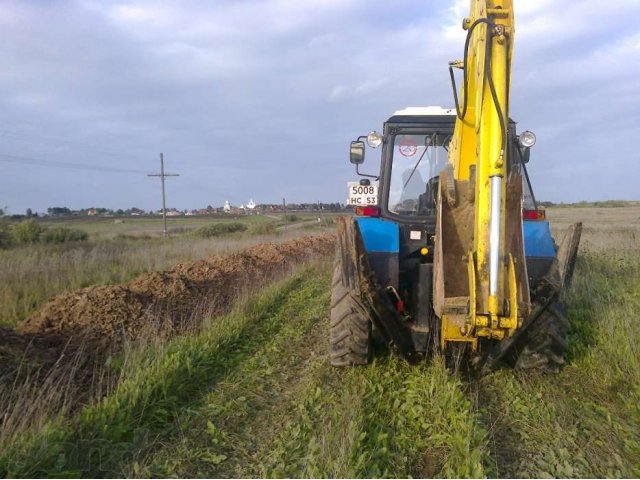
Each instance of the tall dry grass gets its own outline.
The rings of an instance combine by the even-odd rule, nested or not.
[[[228,236],[212,239],[197,239],[190,236],[175,237],[165,241],[158,239],[133,240],[129,239],[116,239],[70,245],[34,245],[0,252],[0,324],[12,327],[33,312],[45,301],[56,294],[90,286],[123,283],[143,273],[167,269],[178,263],[190,261],[212,255],[221,254],[244,249],[263,242],[282,242],[303,234],[296,231],[288,231],[277,234],[257,235],[250,233]]]

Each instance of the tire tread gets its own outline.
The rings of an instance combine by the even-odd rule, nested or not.
[[[337,259],[334,268],[332,283],[330,326],[330,364],[336,367],[347,367],[355,365],[363,365],[369,363],[371,351],[371,321],[365,313],[366,309],[362,306],[358,298],[343,284],[339,258]]]

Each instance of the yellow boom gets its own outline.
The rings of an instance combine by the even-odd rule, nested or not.
[[[451,62],[451,68],[463,69],[463,83],[460,95],[456,94],[457,121],[449,150],[450,167],[442,174],[436,236],[434,296],[434,308],[442,323],[441,339],[443,348],[448,342],[470,342],[473,350],[477,348],[478,337],[503,339],[512,335],[529,313],[530,304],[523,245],[521,215],[522,178],[510,174],[508,167],[509,90],[514,28],[512,0],[471,0],[470,18],[464,18],[463,27],[467,32],[464,61]]]

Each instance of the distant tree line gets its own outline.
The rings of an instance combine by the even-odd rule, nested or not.
[[[48,215],[53,216],[68,216],[72,214],[72,212],[69,208],[65,207],[52,207],[47,209],[47,211]]]
[[[558,208],[569,207],[603,207],[607,208],[624,207],[638,205],[640,202],[636,201],[614,200],[608,200],[604,201],[595,201],[591,202],[587,201],[582,201],[570,203],[561,202],[557,203],[550,201],[539,201],[538,205],[546,207],[554,207]]]
[[[343,212],[352,208],[341,203],[325,203],[317,202],[315,203],[285,203],[285,209],[289,211],[308,211],[310,212],[315,211],[320,212],[324,211],[329,212]],[[279,211],[283,209],[283,204],[258,204],[255,209],[262,211]]]
[[[302,212],[324,212],[331,213],[351,211],[352,207],[338,202],[332,203],[315,202],[313,203],[287,203],[284,207],[282,203],[272,204],[259,204],[253,209],[233,207],[234,213],[238,214],[256,212],[266,213],[271,212],[293,211]],[[88,216],[121,216],[157,214],[161,211],[148,211],[135,207],[124,209],[115,209],[96,207],[77,209],[57,206],[46,208],[46,216],[53,217]],[[205,208],[179,211],[174,208],[167,208],[168,214],[177,215],[201,215],[224,214],[223,207],[214,207],[209,205]],[[28,219],[45,215],[27,208],[25,214],[19,214],[9,215],[12,220]],[[5,216],[5,210],[0,208],[0,217]]]

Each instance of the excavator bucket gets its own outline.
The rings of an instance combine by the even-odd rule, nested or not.
[[[475,328],[476,311],[479,315],[488,310],[487,300],[488,294],[487,265],[478,264],[477,259],[473,257],[474,243],[475,203],[474,197],[475,185],[472,181],[453,180],[450,173],[446,171],[441,174],[441,187],[436,232],[436,246],[434,260],[434,312],[442,321],[442,348],[449,342],[469,342],[474,352],[477,347],[478,332],[483,336],[503,333],[499,329]],[[515,175],[508,181],[505,208],[504,258],[512,260],[501,286],[500,297],[510,299],[510,310],[524,317],[530,305],[529,288],[526,272],[521,208],[522,188],[522,177]]]

